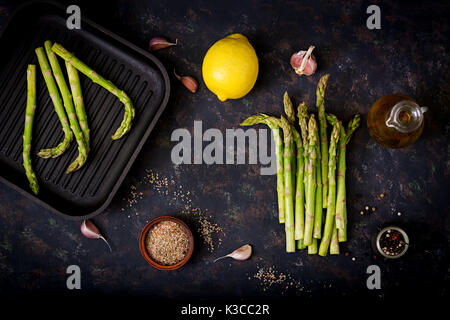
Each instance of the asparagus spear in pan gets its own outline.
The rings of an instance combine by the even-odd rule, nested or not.
[[[62,71],[56,56],[52,50],[52,45],[51,41],[46,40],[44,44],[47,55],[57,84],[60,91],[62,95],[64,106],[68,116],[71,128],[75,136],[78,145],[78,149],[79,153],[77,157],[69,166],[66,171],[66,173],[70,173],[79,169],[83,166],[87,159],[87,150],[82,131],[79,125],[71,93],[64,78]]]
[[[87,152],[89,152],[90,146],[90,130],[88,124],[87,117],[84,104],[78,72],[70,63],[66,62],[65,64],[68,75],[70,87],[72,92],[73,99],[75,107],[75,111],[78,119],[80,127],[83,133],[83,137],[86,145]]]
[[[70,128],[66,113],[64,109],[62,100],[54,78],[47,58],[44,50],[41,46],[35,50],[38,60],[45,82],[56,112],[59,118],[64,134],[64,138],[62,142],[57,146],[53,148],[43,149],[38,152],[38,156],[45,158],[55,158],[63,154],[68,148],[72,140],[73,136],[72,132]]]
[[[73,54],[66,50],[62,45],[55,43],[52,48],[53,52],[54,52],[66,61],[73,65],[76,69],[88,77],[94,82],[98,84],[110,92],[118,98],[125,106],[125,114],[122,122],[120,126],[116,131],[112,137],[113,140],[119,139],[128,132],[131,128],[132,121],[135,115],[135,110],[133,106],[132,102],[125,92],[117,88],[111,81],[107,80],[95,72],[95,71],[80,60]]]
[[[36,66],[29,64],[27,70],[27,100],[26,109],[24,130],[23,139],[23,166],[24,166],[27,178],[28,178],[30,187],[34,194],[38,194],[39,190],[39,187],[36,176],[32,168],[30,155],[32,136],[33,121],[36,107]]]

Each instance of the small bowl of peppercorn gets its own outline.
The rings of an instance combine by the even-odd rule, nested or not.
[[[188,226],[181,220],[175,217],[169,216],[161,216],[152,220],[145,225],[141,232],[139,240],[139,247],[142,255],[147,262],[156,269],[163,270],[175,270],[180,268],[189,260],[192,255],[194,247],[194,241],[192,233]]]
[[[399,258],[405,254],[409,247],[409,238],[407,234],[404,230],[399,227],[393,226],[389,226],[382,229],[377,235],[375,240],[376,250],[384,257],[390,259],[394,259]]]

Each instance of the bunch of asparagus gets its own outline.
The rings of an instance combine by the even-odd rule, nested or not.
[[[314,114],[308,114],[306,102],[301,102],[297,108],[298,130],[295,110],[289,96],[286,91],[283,98],[285,116],[277,117],[261,114],[251,116],[242,122],[241,126],[248,126],[262,123],[268,125],[272,131],[275,140],[277,165],[277,185],[279,222],[285,224],[286,242],[286,252],[294,252],[298,249],[308,249],[308,254],[318,254],[324,257],[327,253],[334,254],[339,254],[339,242],[347,241],[347,214],[345,181],[346,159],[346,147],[353,133],[358,127],[360,123],[360,115],[355,115],[351,120],[346,131],[340,120],[334,115],[325,113],[324,97],[329,75],[327,74],[320,79],[316,90],[317,121]],[[330,138],[328,142],[327,122],[332,126]],[[324,217],[323,210],[327,209]]]
[[[79,152],[77,157],[69,166],[66,171],[67,174],[78,170],[85,164],[90,148],[90,132],[83,100],[78,70],[82,73],[117,97],[125,106],[125,115],[121,124],[112,137],[113,140],[119,139],[130,130],[135,111],[131,101],[124,91],[118,89],[115,85],[98,74],[92,69],[69,52],[61,45],[57,43],[53,44],[47,40],[44,44],[45,50],[42,46],[35,50],[42,73],[45,82],[56,112],[60,121],[64,135],[63,141],[53,148],[43,149],[37,153],[42,158],[56,158],[63,154],[69,147],[74,135],[77,142]],[[36,195],[40,191],[36,176],[32,168],[30,156],[33,120],[36,107],[36,65],[29,65],[27,71],[27,102],[23,141],[23,165],[32,190]],[[67,85],[56,55],[64,59],[70,87]]]

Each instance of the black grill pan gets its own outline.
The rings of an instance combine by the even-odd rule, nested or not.
[[[0,180],[50,210],[72,220],[86,219],[102,212],[109,204],[166,105],[169,97],[170,85],[167,72],[161,63],[152,55],[83,17],[80,30],[67,30],[65,8],[54,3],[34,2],[19,8],[0,32]],[[55,159],[41,159],[36,154],[40,149],[55,146],[63,139],[63,133],[51,101],[34,52],[35,48],[43,45],[45,39],[60,43],[99,73],[125,91],[133,101],[136,111],[136,115],[131,131],[119,140],[113,141],[111,137],[120,124],[124,114],[124,106],[116,97],[80,73],[82,88],[91,134],[91,150],[86,164],[79,170],[68,175],[64,171],[78,154],[75,139],[65,154]],[[30,190],[22,164],[22,140],[26,102],[26,70],[29,63],[37,64],[37,106],[33,130],[32,151],[32,163],[39,181],[40,193],[36,198]],[[60,59],[61,66],[65,63]]]

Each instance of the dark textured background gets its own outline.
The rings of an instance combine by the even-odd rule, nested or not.
[[[198,93],[192,94],[174,80],[169,104],[109,208],[94,220],[114,248],[111,255],[102,242],[84,238],[79,231],[79,223],[66,220],[47,211],[4,185],[0,185],[0,297],[54,294],[61,296],[109,294],[182,299],[269,299],[273,301],[297,297],[314,298],[339,296],[391,298],[403,296],[448,296],[449,168],[449,24],[450,6],[444,2],[350,1],[217,1],[109,1],[104,7],[97,0],[81,3],[82,14],[143,48],[153,36],[164,36],[171,40],[179,39],[179,46],[154,53],[171,73],[174,67],[178,73],[192,75],[201,80],[202,58],[211,44],[228,34],[237,32],[245,34],[256,49],[260,62],[260,72],[255,88],[243,99],[220,103],[201,81]],[[326,108],[346,121],[355,113],[361,113],[363,120],[348,149],[349,241],[341,245],[341,255],[327,257],[309,256],[304,252],[285,254],[283,226],[277,223],[275,176],[260,176],[259,165],[173,165],[170,159],[172,130],[185,127],[192,131],[194,120],[203,120],[203,128],[234,128],[246,117],[257,112],[280,114],[283,91],[288,90],[295,103],[305,100],[311,107],[315,101],[315,87],[320,75],[331,73],[326,96]],[[394,92],[407,94],[429,108],[422,137],[412,146],[399,150],[388,150],[376,144],[369,136],[365,122],[370,105],[379,97]],[[197,241],[195,253],[191,261],[179,271],[163,272],[152,269],[141,257],[137,242],[140,231],[148,220],[163,214],[181,215],[193,229]],[[377,228],[388,223],[396,223],[405,227],[410,236],[411,246],[407,256],[397,261],[386,261],[374,256],[369,240]],[[319,68],[315,76],[299,78],[290,68],[289,59],[293,52],[306,49],[313,43]],[[212,259],[245,243],[254,245],[254,256],[244,263],[227,260],[212,265]],[[74,293],[66,289],[66,267],[75,263],[82,268],[82,291]],[[280,284],[267,286],[253,276],[261,269],[271,267],[289,279]],[[382,273],[382,290],[370,291],[366,288],[366,267],[372,264],[380,265]],[[382,8],[382,30],[366,29],[366,7],[374,2]],[[224,230],[213,235],[213,253],[198,231],[203,216]],[[0,27],[17,5],[0,0]],[[169,181],[169,189],[148,182],[147,176],[150,171]],[[376,206],[376,212],[362,216],[358,213],[365,205]],[[188,200],[172,196],[181,187]],[[186,205],[195,212],[179,214]],[[377,196],[384,192],[387,196],[381,201]]]

